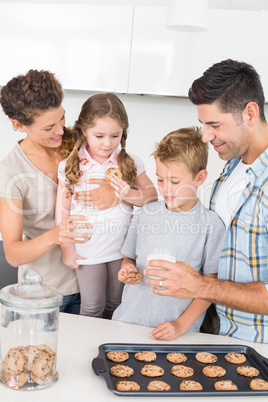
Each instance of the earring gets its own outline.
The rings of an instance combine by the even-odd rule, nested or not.
[[[12,126],[14,131],[17,131],[16,127],[13,125]]]

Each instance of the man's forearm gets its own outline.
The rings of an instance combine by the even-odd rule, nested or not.
[[[268,314],[268,293],[265,286],[262,282],[252,282],[245,284],[209,278],[203,276],[200,285],[196,293],[196,297],[237,310],[257,314]]]

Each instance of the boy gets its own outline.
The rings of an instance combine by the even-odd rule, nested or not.
[[[206,168],[208,155],[208,145],[202,142],[202,135],[200,129],[192,127],[178,130],[170,133],[158,144],[154,153],[158,188],[163,200],[148,204],[137,211],[133,218],[125,241],[121,250],[125,257],[118,275],[119,280],[125,283],[121,305],[115,310],[112,319],[156,328],[151,333],[152,339],[171,340],[179,336],[188,330],[199,331],[206,311],[210,303],[203,300],[183,300],[170,297],[162,297],[154,294],[145,279],[127,278],[126,271],[143,271],[146,267],[147,256],[152,253],[155,248],[169,249],[176,260],[189,262],[197,272],[210,277],[217,277],[217,270],[225,229],[224,225],[215,212],[210,211],[204,207],[198,199],[197,194],[198,187],[203,184],[207,176]],[[165,287],[164,281],[159,281],[159,286]]]

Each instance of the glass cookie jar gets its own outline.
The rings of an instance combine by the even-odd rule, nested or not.
[[[57,358],[58,327],[59,317],[59,307],[62,302],[62,295],[57,289],[49,287],[42,283],[42,277],[37,271],[24,271],[20,282],[14,285],[7,286],[0,291],[1,313],[0,340],[0,382],[7,387],[18,390],[36,390],[46,388],[54,384],[58,379],[58,374],[56,366]]]

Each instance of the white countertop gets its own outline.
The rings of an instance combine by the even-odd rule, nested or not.
[[[91,367],[92,360],[98,355],[98,346],[104,343],[140,343],[161,344],[161,342],[151,340],[149,335],[152,329],[141,326],[126,324],[119,322],[60,313],[60,319],[57,369],[59,373],[59,381],[47,389],[35,391],[20,391],[9,389],[0,384],[0,400],[4,402],[78,402],[107,402],[111,401],[130,402],[130,396],[117,396],[107,388],[104,378],[95,374]],[[191,332],[183,335],[175,340],[167,343],[171,344],[233,344],[244,345],[252,347],[263,356],[268,358],[268,344],[258,344],[214,335],[195,333]],[[208,397],[180,397],[180,402],[207,401]],[[267,396],[246,396],[246,402],[261,401],[267,401]],[[209,396],[209,402],[227,402],[227,396]],[[132,397],[144,401],[156,401],[160,402],[159,397],[144,397]],[[245,396],[235,396],[232,400],[239,402],[243,401]],[[161,396],[161,401],[172,401],[172,397]]]

